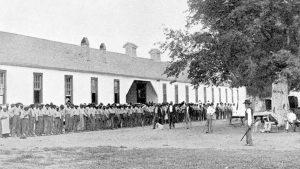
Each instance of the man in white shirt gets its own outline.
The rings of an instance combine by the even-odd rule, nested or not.
[[[21,104],[20,111],[21,127],[21,134],[20,138],[26,138],[28,135],[29,118],[29,107],[24,107],[24,109],[22,105]]]
[[[60,134],[61,117],[62,115],[61,116],[61,112],[59,108],[59,107],[55,107],[57,108],[54,108],[52,112],[53,112],[54,121],[53,130],[53,134],[56,134],[54,135]]]
[[[245,100],[244,105],[245,103],[246,111],[247,124],[246,137],[246,145],[249,146],[253,146],[252,136],[252,132],[253,116],[253,112],[251,108],[251,104],[250,100]]]
[[[29,129],[28,134],[30,136],[35,136],[35,131],[36,115],[36,110],[35,105],[31,104],[33,105],[30,105],[29,110],[29,122],[28,131]]]
[[[214,132],[212,130],[212,123],[213,117],[215,113],[215,108],[213,107],[213,103],[211,103],[207,109],[207,116],[206,114],[207,118],[207,128],[208,126],[207,131],[206,133],[210,133]]]
[[[50,127],[51,119],[51,110],[49,106],[49,104],[46,104],[42,111],[43,112],[44,126],[44,132],[42,132],[46,135],[50,135],[51,133],[51,125]]]
[[[9,122],[9,116],[8,109],[4,107],[3,109],[1,105],[0,107],[0,118],[1,124],[0,122],[1,126],[1,133],[3,138],[7,138],[8,137],[10,133]]]
[[[181,107],[185,110],[185,114],[184,118],[187,128],[187,129],[191,129],[192,127],[191,120],[191,116],[190,118],[191,112],[190,113],[191,109],[189,104],[184,102],[183,106]]]

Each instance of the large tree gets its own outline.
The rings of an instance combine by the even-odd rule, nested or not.
[[[165,72],[169,76],[178,76],[182,73],[187,73],[189,78],[194,85],[205,84],[219,85],[225,83],[229,84],[234,87],[246,86],[248,94],[254,96],[265,97],[271,95],[272,84],[281,79],[287,79],[289,90],[296,90],[300,89],[300,63],[299,59],[300,29],[300,5],[299,0],[188,0],[189,14],[187,21],[187,30],[178,30],[166,29],[166,40],[162,44],[162,49],[170,52],[171,62]]]

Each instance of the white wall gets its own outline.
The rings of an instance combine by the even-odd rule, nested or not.
[[[21,102],[27,105],[33,102],[33,72],[43,73],[43,103],[48,103],[52,102],[55,104],[64,104],[65,100],[64,99],[65,90],[64,83],[64,75],[73,75],[73,100],[74,104],[87,103],[91,103],[91,77],[95,77],[98,78],[98,102],[101,102],[105,104],[114,102],[114,79],[120,79],[120,103],[126,103],[126,96],[134,80],[148,81],[152,84],[153,88],[157,94],[157,102],[161,103],[163,100],[163,91],[162,84],[166,82],[167,88],[167,102],[171,101],[175,102],[175,85],[178,84],[178,93],[179,103],[186,100],[185,93],[185,86],[189,84],[189,102],[195,102],[195,89],[191,84],[187,83],[176,82],[171,84],[167,81],[153,80],[129,77],[117,76],[102,74],[95,74],[75,72],[30,68],[0,65],[0,69],[7,70],[7,90],[6,97],[7,95],[6,103],[12,103]],[[240,102],[243,102],[246,98],[246,91],[244,87],[239,89]],[[203,86],[201,85],[198,89],[198,100],[204,101],[203,95]],[[211,86],[207,86],[207,101],[211,101]],[[219,102],[218,92],[220,87],[215,87],[215,103]],[[222,87],[222,102],[225,102],[225,87]],[[228,87],[228,102],[231,103],[231,89]],[[235,97],[237,89],[234,89]],[[236,102],[238,98],[234,97]]]

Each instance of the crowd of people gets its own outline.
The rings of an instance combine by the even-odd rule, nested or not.
[[[154,130],[157,126],[156,124],[169,124],[169,128],[175,128],[175,123],[184,122],[187,124],[187,128],[192,128],[191,121],[199,121],[208,120],[208,127],[211,126],[211,119],[230,119],[236,108],[234,104],[226,104],[220,103],[215,106],[213,103],[208,103],[204,104],[200,103],[196,104],[188,104],[183,102],[179,104],[175,104],[171,103],[154,104],[156,103],[140,104],[110,104],[104,105],[100,103],[99,105],[93,104],[86,104],[74,105],[70,103],[58,106],[51,103],[49,104],[33,104],[25,107],[22,103],[0,106],[0,115],[1,123],[0,127],[2,135],[5,138],[10,136],[23,138],[36,136],[51,135],[55,135],[67,133],[113,129],[128,127],[145,126],[152,125]],[[208,128],[208,132],[212,132],[212,130]]]

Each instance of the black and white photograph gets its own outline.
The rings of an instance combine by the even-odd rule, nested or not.
[[[25,0],[0,0],[0,169],[175,169],[300,169],[300,0]]]

